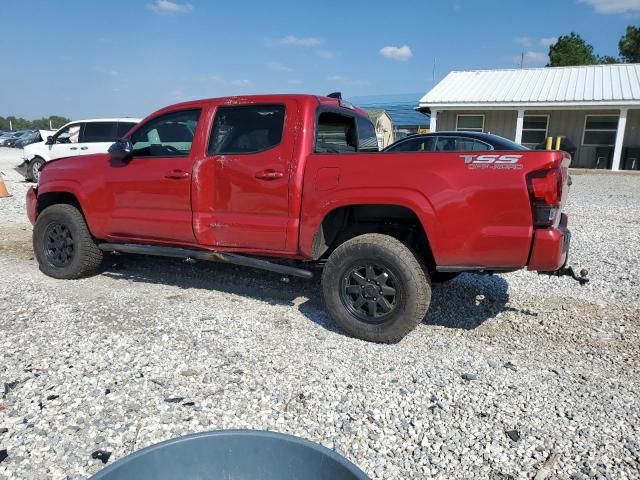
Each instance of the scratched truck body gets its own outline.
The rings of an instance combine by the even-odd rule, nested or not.
[[[42,272],[57,278],[77,278],[98,272],[105,252],[126,252],[231,262],[303,277],[311,276],[310,267],[322,266],[322,286],[328,313],[344,330],[362,339],[381,342],[397,342],[425,318],[430,303],[432,282],[445,281],[465,271],[501,272],[525,268],[540,272],[564,272],[570,237],[563,208],[568,190],[568,154],[551,151],[394,153],[378,153],[374,128],[364,111],[337,98],[306,95],[269,95],[210,99],[177,104],[152,113],[107,153],[62,159],[47,163],[41,172],[40,184],[27,193],[28,215],[34,226],[34,249]]]

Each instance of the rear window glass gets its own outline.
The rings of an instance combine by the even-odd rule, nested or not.
[[[436,143],[435,151],[486,151],[494,149],[487,144],[473,139],[452,137],[439,137]]]
[[[434,150],[435,137],[428,137],[426,138],[417,138],[404,140],[395,145],[390,146],[387,151],[392,152],[428,152]]]
[[[285,107],[281,105],[251,105],[247,106],[218,107],[210,138],[208,151],[209,155],[226,154],[248,154],[261,152],[277,146],[281,143],[285,117]]]
[[[101,142],[111,142],[115,140],[116,132],[115,130],[116,124],[115,122],[87,122],[84,126],[83,138],[82,142],[90,143]]]
[[[359,116],[357,117],[358,139],[358,150],[364,152],[377,152],[379,149],[376,132],[372,122],[367,118]]]
[[[357,136],[354,117],[331,112],[322,112],[318,118],[316,136],[316,146],[315,151],[319,153],[349,153],[357,151]]]

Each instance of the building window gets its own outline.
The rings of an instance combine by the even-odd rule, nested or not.
[[[537,145],[543,143],[547,137],[549,117],[548,115],[525,115],[523,121],[522,139],[521,144],[528,144]]]
[[[618,120],[618,115],[614,114],[612,115],[586,115],[584,131],[582,144],[590,146],[610,146],[615,144]]]
[[[468,131],[483,132],[484,128],[484,115],[460,115],[456,116],[456,131]]]

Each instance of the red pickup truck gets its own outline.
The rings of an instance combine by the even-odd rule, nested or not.
[[[555,151],[431,152],[378,152],[375,129],[364,111],[335,96],[269,95],[220,98],[187,102],[164,108],[147,117],[111,147],[109,153],[55,160],[43,166],[39,185],[27,193],[28,217],[34,225],[33,246],[41,270],[51,277],[69,279],[97,273],[105,252],[125,252],[228,262],[310,278],[310,266],[323,266],[322,283],[327,311],[339,326],[356,337],[375,342],[397,342],[425,318],[430,302],[431,282],[444,281],[463,271],[503,272],[524,268],[541,272],[575,275],[565,266],[569,244],[566,215],[561,213],[567,193],[569,155]]]

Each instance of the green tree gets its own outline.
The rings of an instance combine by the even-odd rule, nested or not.
[[[620,63],[619,59],[615,57],[607,55],[603,56],[598,56],[597,59],[599,64],[613,64]]]
[[[628,26],[625,33],[621,38],[618,45],[620,57],[624,62],[631,63],[640,63],[640,28],[633,26]]]
[[[593,65],[598,63],[598,59],[593,51],[593,47],[582,39],[578,34],[572,32],[568,35],[560,36],[558,40],[554,45],[550,46],[549,53],[549,62],[548,66],[555,67],[562,66]]]
[[[5,117],[0,116],[0,130],[9,130],[10,126],[14,130],[18,130],[28,128],[43,129],[47,130],[51,128],[56,129],[71,121],[70,119],[60,116],[52,116],[34,120],[27,120],[23,118],[13,116]]]

